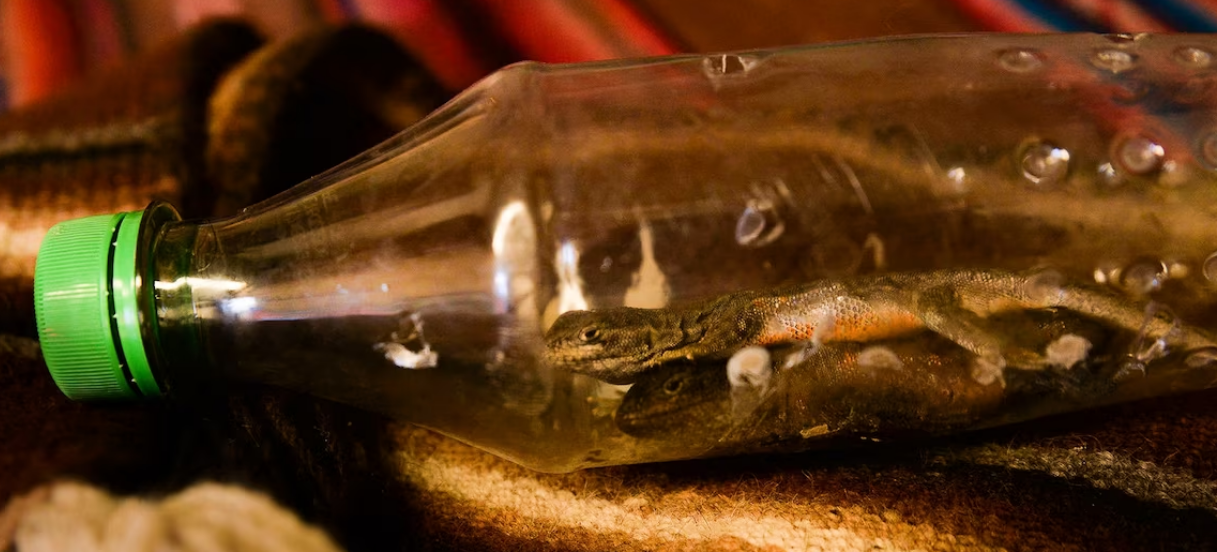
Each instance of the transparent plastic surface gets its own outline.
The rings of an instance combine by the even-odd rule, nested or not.
[[[517,65],[495,74],[395,140],[234,218],[207,224],[169,223],[152,240],[159,362],[297,388],[413,421],[536,469],[548,471],[766,450],[793,450],[958,432],[1120,401],[1208,387],[1217,377],[1212,337],[1217,273],[1217,74],[1212,65],[1217,39],[1200,36],[942,36],[938,37],[573,66]]]

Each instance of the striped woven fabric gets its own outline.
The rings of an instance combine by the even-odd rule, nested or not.
[[[204,479],[222,479],[262,490],[329,531],[349,550],[1177,550],[1217,550],[1217,391],[1125,405],[915,446],[777,456],[755,456],[597,469],[562,475],[538,474],[428,431],[285,392],[247,389],[160,406],[101,407],[70,403],[55,390],[29,337],[32,321],[27,302],[32,249],[12,232],[35,233],[61,218],[139,206],[156,196],[194,204],[198,212],[218,212],[271,192],[298,177],[282,166],[303,148],[278,126],[283,114],[312,105],[290,82],[320,87],[345,49],[379,48],[377,39],[323,33],[224,61],[224,81],[186,86],[176,72],[161,80],[137,72],[68,103],[81,109],[12,112],[0,121],[0,190],[9,237],[0,241],[0,261],[17,290],[0,290],[0,305],[9,305],[0,339],[0,442],[0,498],[6,499],[57,478],[77,477],[126,493],[163,495]],[[414,107],[393,113],[423,113],[438,100],[434,88],[409,63],[402,65]],[[188,95],[206,119],[197,142],[154,139],[187,136],[181,106]],[[125,83],[130,96],[109,92],[111,103],[83,101]],[[114,103],[127,106],[104,116],[93,109]],[[384,130],[407,123],[408,116],[383,122]],[[166,126],[129,124],[150,117]],[[0,549],[7,547],[4,524],[0,522]],[[195,197],[185,182],[201,182]],[[84,142],[94,149],[70,149]]]
[[[1217,391],[1091,412],[914,448],[888,448],[869,451],[746,457],[600,469],[565,475],[538,475],[423,429],[395,428],[389,458],[413,499],[407,518],[424,532],[418,541],[436,543],[433,549],[481,550],[1214,550],[1217,540]]]
[[[359,522],[382,486],[370,477],[365,442],[375,443],[375,417],[304,398],[255,390],[189,394],[172,403],[136,405],[90,405],[68,401],[51,381],[35,340],[31,276],[40,240],[50,226],[68,218],[141,208],[156,199],[174,202],[188,218],[220,215],[277,192],[376,143],[435,108],[445,98],[436,83],[388,37],[365,28],[321,29],[259,47],[261,40],[246,24],[220,21],[204,24],[139,60],[37,104],[0,115],[0,357],[0,443],[0,504],[62,478],[80,478],[113,490],[160,494],[206,479],[227,480],[263,489],[343,534],[384,541]],[[9,550],[15,518],[0,519],[0,550]],[[295,123],[308,119],[311,132],[300,132]],[[95,509],[84,516],[97,522]],[[62,522],[75,519],[65,510]]]
[[[0,289],[10,298],[7,316],[0,318],[0,329],[32,334],[32,278],[35,256],[42,237],[53,224],[66,219],[91,214],[141,209],[156,198],[194,209],[197,197],[208,194],[199,178],[204,113],[211,88],[226,68],[255,48],[261,41],[246,25],[220,24],[198,28],[137,61],[27,109],[6,113],[0,120]]]

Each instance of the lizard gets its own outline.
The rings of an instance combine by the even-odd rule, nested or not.
[[[1058,273],[1048,270],[1017,272],[961,269],[872,275],[847,279],[827,280],[726,294],[682,306],[653,309],[624,307],[571,311],[559,316],[545,334],[545,357],[551,365],[615,384],[629,384],[645,371],[677,359],[722,359],[745,346],[808,343],[812,352],[827,341],[867,342],[930,330],[961,346],[994,369],[1005,367],[1002,337],[985,324],[986,317],[1003,312],[1061,307],[1129,331],[1150,335],[1161,348],[1217,348],[1217,340],[1199,329],[1180,326],[1162,311],[1149,314],[1132,300],[1102,287],[1065,283]]]
[[[1001,313],[992,320],[1025,352],[1044,350],[1053,360],[1046,366],[1028,354],[1011,358],[1009,386],[990,386],[980,382],[970,366],[973,353],[929,331],[876,343],[834,342],[825,344],[818,354],[804,358],[772,376],[780,381],[759,386],[731,382],[730,369],[720,361],[703,366],[677,361],[642,374],[627,392],[613,419],[624,434],[639,438],[679,439],[692,444],[706,441],[757,444],[767,440],[792,438],[799,442],[848,434],[848,440],[857,440],[856,434],[940,433],[1019,420],[1055,412],[1061,403],[1072,407],[1100,403],[1117,388],[1110,364],[1131,333],[1114,331],[1099,322],[1062,310]],[[1085,343],[1084,347],[1070,355],[1053,355],[1050,351],[1064,343]],[[735,407],[742,392],[752,407],[742,411]]]

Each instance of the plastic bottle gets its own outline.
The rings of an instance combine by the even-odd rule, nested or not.
[[[1208,387],[1214,379],[1211,350],[1176,347],[1170,335],[1214,329],[1217,270],[1217,73],[1212,72],[1217,39],[1205,36],[986,36],[915,38],[737,53],[572,65],[521,64],[499,71],[387,144],[228,220],[182,223],[170,207],[70,221],[50,231],[37,262],[39,332],[49,368],[66,394],[81,399],[167,396],[201,378],[248,380],[292,387],[418,423],[541,471],[765,450],[789,450],[963,431],[1107,403]],[[1072,285],[1101,287],[1146,316],[1143,328],[1121,327],[1074,309],[1016,311],[985,317],[1007,344],[1056,358],[1047,364],[1010,355],[993,367],[934,331],[854,339],[833,339],[834,317],[819,320],[817,343],[770,343],[647,367],[630,389],[549,362],[545,330],[563,312],[620,307],[674,309],[737,293],[774,293],[775,286],[844,282],[839,301],[868,301],[864,275],[965,269],[1044,272],[1029,282],[1058,293]],[[928,298],[931,290],[911,285],[901,291]],[[956,293],[965,314],[982,312]]]

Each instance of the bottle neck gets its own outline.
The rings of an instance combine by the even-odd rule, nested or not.
[[[463,224],[453,232],[447,220],[433,222],[443,233],[424,226],[425,241],[385,223],[369,224],[363,216],[327,217],[314,199],[306,198],[278,208],[207,223],[172,221],[153,228],[140,248],[146,253],[143,316],[146,348],[161,387],[169,391],[209,387],[211,382],[240,380],[302,388],[316,385],[295,380],[306,375],[318,382],[332,372],[361,373],[364,365],[400,370],[406,350],[425,357],[419,363],[432,363],[426,353],[438,350],[446,362],[461,361],[478,365],[495,362],[499,351],[511,349],[516,356],[534,352],[539,324],[529,291],[535,288],[535,230],[523,207],[502,209],[506,213],[479,224],[485,193],[466,193],[444,201],[444,212]],[[410,210],[415,216],[396,216],[410,223],[430,213]]]
[[[167,204],[155,204],[147,209],[150,221],[141,231],[139,252],[136,265],[145,271],[140,276],[140,309],[144,342],[153,371],[162,389],[170,393],[177,387],[192,387],[209,373],[212,364],[204,347],[201,321],[197,314],[195,286],[191,285],[197,266],[195,254],[200,226],[196,223],[182,222]],[[158,214],[161,208],[172,214],[172,218]],[[190,385],[179,386],[184,380]]]

